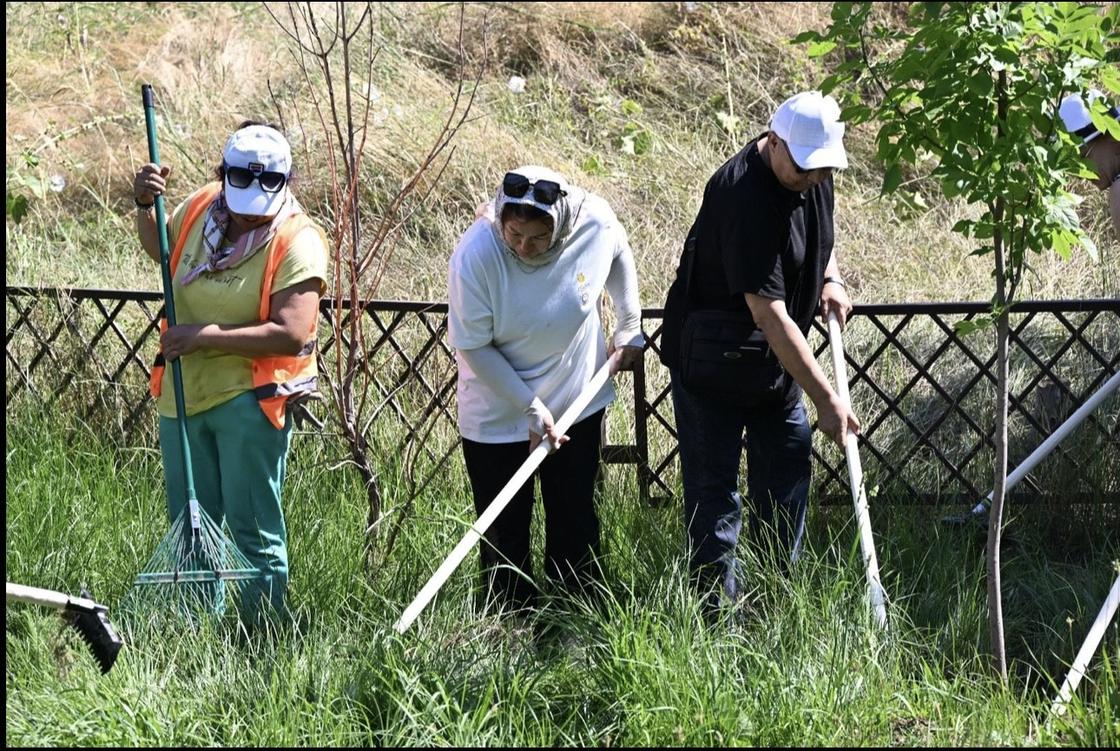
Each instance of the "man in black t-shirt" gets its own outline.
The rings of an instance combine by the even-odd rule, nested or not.
[[[660,359],[669,369],[680,448],[692,579],[708,595],[706,612],[717,613],[721,592],[733,601],[737,598],[735,550],[742,520],[738,481],[743,432],[747,437],[749,521],[752,541],[763,551],[776,551],[782,564],[797,558],[802,538],[810,476],[811,431],[801,398],[803,389],[816,406],[819,427],[842,446],[848,431],[859,432],[859,421],[834,391],[805,340],[818,304],[825,319],[834,311],[842,327],[852,307],[833,252],[833,169],[848,166],[837,102],[817,92],[805,92],[788,99],[776,111],[766,132],[725,163],[710,179],[666,303]],[[749,407],[736,406],[726,395],[700,391],[684,383],[680,366],[682,328],[691,310],[738,311],[759,330],[784,370],[781,386]]]

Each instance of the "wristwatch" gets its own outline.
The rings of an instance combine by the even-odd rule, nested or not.
[[[824,279],[824,284],[832,283],[836,284],[840,286],[846,290],[847,288],[845,283],[842,279],[838,277],[826,276]]]

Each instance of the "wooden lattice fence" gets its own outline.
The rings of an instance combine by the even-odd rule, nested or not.
[[[845,335],[852,399],[863,425],[860,450],[871,495],[895,502],[973,502],[991,490],[995,346],[991,331],[960,337],[953,324],[981,315],[988,307],[980,302],[857,306]],[[16,409],[27,400],[72,413],[119,440],[152,444],[155,440],[154,405],[145,391],[163,299],[157,292],[6,287],[6,407]],[[421,488],[442,472],[456,450],[454,358],[446,340],[446,303],[372,302],[365,305],[368,359],[374,372],[374,411],[368,427],[386,438],[379,443],[406,457],[416,487]],[[1011,466],[1029,454],[1062,420],[1120,369],[1120,300],[1021,302],[1012,311]],[[660,339],[661,310],[645,309],[642,322],[651,346],[641,370],[619,376],[619,402],[611,408],[605,461],[634,467],[642,496],[649,501],[679,495],[678,454],[667,372],[655,356]],[[1116,501],[1120,490],[1120,397],[1113,396],[1015,491],[1021,499],[1057,496],[1066,501]],[[848,502],[843,455],[816,434],[813,489],[821,502]],[[320,345],[324,368],[351,342],[333,336],[329,321],[336,302],[323,300]],[[831,372],[824,329],[818,324],[810,340],[826,372]]]

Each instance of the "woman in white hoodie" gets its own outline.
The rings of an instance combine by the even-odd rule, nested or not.
[[[601,579],[599,522],[592,500],[600,460],[601,427],[605,409],[616,395],[609,381],[564,436],[556,433],[553,421],[570,405],[610,355],[615,358],[614,369],[631,367],[643,350],[636,271],[626,232],[604,199],[569,185],[562,176],[543,167],[525,166],[506,174],[493,202],[463,235],[449,262],[449,343],[455,348],[458,367],[458,419],[476,510],[480,515],[543,439],[553,448],[538,471],[545,514],[545,564],[547,576],[567,592],[580,590]],[[486,601],[514,609],[534,607],[538,590],[532,582],[530,524],[535,498],[532,480],[523,487],[489,529],[480,547]],[[618,322],[607,351],[600,316],[600,298],[605,289],[614,301]]]

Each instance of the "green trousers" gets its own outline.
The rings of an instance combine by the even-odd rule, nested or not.
[[[264,578],[241,582],[241,611],[244,618],[257,619],[270,608],[278,614],[286,615],[284,602],[288,578],[287,535],[280,501],[291,437],[291,419],[286,420],[284,429],[277,430],[260,409],[253,392],[245,392],[229,401],[186,419],[196,497],[201,506],[219,526],[224,520],[236,545],[252,564],[264,571]],[[167,489],[170,520],[174,521],[187,505],[185,474],[180,450],[178,419],[160,416],[160,442]],[[224,591],[219,587],[215,593],[214,609],[220,612],[224,607]]]

